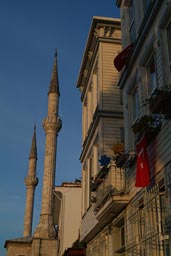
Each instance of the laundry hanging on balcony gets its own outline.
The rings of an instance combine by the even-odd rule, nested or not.
[[[137,162],[136,173],[136,177],[135,186],[138,187],[145,187],[149,185],[150,183],[150,171],[148,155],[147,150],[147,142],[146,135],[144,134],[141,139],[139,143],[138,142],[136,146],[137,152]]]
[[[129,54],[133,46],[133,43],[131,44],[124,49],[116,56],[114,60],[114,64],[115,68],[119,71],[121,71],[124,66],[125,66],[129,56]]]

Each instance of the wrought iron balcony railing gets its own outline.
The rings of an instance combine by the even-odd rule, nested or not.
[[[114,164],[109,167],[109,170],[106,176],[103,180],[98,186],[96,190],[96,195],[95,210],[97,210],[103,206],[108,200],[110,198],[116,195],[117,196],[122,196],[125,194],[127,194],[125,178],[125,170],[118,168]]]

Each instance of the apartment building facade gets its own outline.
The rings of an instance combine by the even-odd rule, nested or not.
[[[124,249],[122,254],[113,254],[115,255],[166,256],[171,255],[171,118],[171,108],[170,104],[171,100],[171,68],[170,70],[171,56],[170,44],[171,40],[171,1],[151,0],[138,1],[118,0],[116,4],[120,8],[121,14],[122,42],[123,52],[129,47],[130,50],[125,61],[121,63],[117,60],[122,65],[118,67],[120,74],[119,86],[122,92],[123,100],[124,123],[125,133],[125,154],[127,159],[131,159],[131,162],[126,159],[124,166],[128,191],[130,200],[123,215],[125,224],[124,231]]]
[[[113,64],[113,60],[121,50],[121,40],[120,21],[119,19],[100,17],[93,17],[85,49],[78,79],[77,87],[80,88],[82,105],[82,150],[80,158],[82,165],[82,218],[80,230],[80,242],[86,244],[86,255],[92,256],[105,255],[114,255],[114,249],[120,253],[123,249],[124,239],[123,233],[124,229],[124,218],[118,214],[125,208],[129,201],[129,197],[125,180],[125,170],[115,163],[115,151],[119,148],[123,152],[123,119],[122,104],[120,92],[118,85],[119,74]],[[112,246],[115,239],[116,249]],[[115,223],[112,222],[115,218]]]

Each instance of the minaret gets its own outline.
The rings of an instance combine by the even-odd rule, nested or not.
[[[34,125],[34,132],[32,140],[31,148],[29,158],[29,162],[28,175],[25,179],[25,183],[27,191],[26,194],[26,205],[25,212],[24,225],[24,229],[23,236],[26,237],[30,237],[32,232],[32,225],[33,215],[34,201],[34,197],[35,187],[36,187],[38,183],[38,179],[36,176],[36,172],[37,154],[36,135],[36,128]]]
[[[43,122],[43,127],[45,131],[46,135],[45,153],[44,162],[43,188],[42,189],[42,205],[40,219],[39,223],[36,229],[34,234],[34,238],[49,239],[53,239],[56,237],[56,233],[53,222],[53,207],[54,199],[53,192],[55,184],[55,179],[56,159],[57,135],[61,128],[62,124],[61,120],[58,115],[59,105],[59,99],[60,95],[59,90],[58,76],[57,65],[57,51],[55,55],[53,68],[49,91],[48,94],[48,114],[47,118]]]

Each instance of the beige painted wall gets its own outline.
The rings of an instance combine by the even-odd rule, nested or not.
[[[59,186],[55,188],[56,195],[56,199],[58,215],[58,229],[59,227],[58,236],[58,240],[60,240],[59,245],[59,256],[61,256],[65,249],[72,246],[73,242],[75,242],[78,238],[79,234],[79,230],[81,218],[81,186],[74,186],[73,183],[68,183],[63,186]],[[58,197],[59,193],[61,196],[61,198]]]

